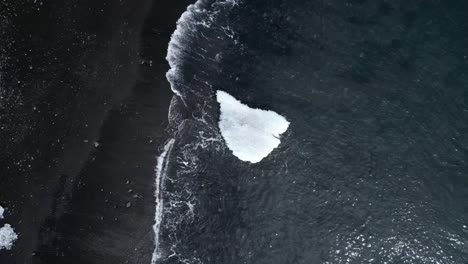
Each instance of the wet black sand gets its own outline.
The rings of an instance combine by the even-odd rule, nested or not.
[[[159,149],[165,138],[168,105],[172,95],[165,77],[168,67],[165,58],[168,40],[175,27],[175,23],[190,1],[47,1],[41,2],[0,0],[2,65],[0,117],[2,124],[0,140],[4,150],[0,156],[0,204],[7,208],[6,219],[20,236],[12,251],[0,251],[0,263],[149,263],[153,249],[154,191],[154,168]]]

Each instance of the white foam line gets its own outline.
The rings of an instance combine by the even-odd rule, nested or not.
[[[155,235],[155,248],[153,254],[151,263],[155,264],[158,258],[160,257],[158,253],[159,247],[159,239],[160,229],[163,213],[163,208],[164,206],[163,201],[163,197],[162,192],[168,164],[168,160],[166,160],[166,157],[169,156],[175,141],[174,139],[171,139],[165,146],[162,154],[158,157],[157,162],[156,170],[155,191],[156,202],[155,219],[155,225],[154,223],[153,228]]]
[[[188,6],[186,11],[180,17],[177,22],[176,30],[172,34],[168,47],[166,59],[171,69],[166,73],[166,77],[174,94],[180,97],[183,103],[185,104],[184,98],[183,98],[181,93],[176,89],[176,81],[180,74],[180,59],[184,44],[183,39],[184,36],[189,33],[188,27],[193,19],[194,13],[201,11],[200,7],[202,0],[198,0],[196,3]],[[168,164],[166,157],[169,156],[176,139],[172,139],[165,145],[163,153],[157,159],[155,187],[156,206],[155,215],[155,224],[152,226],[155,234],[155,248],[152,257],[151,264],[155,264],[160,257],[159,248],[160,228],[163,214],[164,204],[162,192],[166,175],[166,171]]]
[[[172,91],[184,101],[182,96],[180,92],[176,89],[176,81],[179,77],[180,67],[180,56],[183,51],[183,45],[184,47],[183,39],[186,35],[190,33],[190,25],[194,18],[194,14],[202,11],[201,6],[203,0],[198,0],[197,2],[188,6],[186,11],[180,17],[177,22],[176,30],[172,34],[168,47],[166,59],[169,63],[170,69],[166,74],[166,77],[170,84]]]
[[[198,0],[193,4],[189,5],[186,10],[176,22],[177,26],[171,37],[168,47],[166,59],[170,67],[169,71],[166,73],[166,77],[174,94],[181,98],[182,102],[186,105],[185,101],[181,93],[177,90],[176,86],[177,79],[180,78],[181,65],[183,57],[184,47],[184,39],[187,35],[192,34],[194,29],[190,26],[193,26],[195,21],[194,15],[204,11],[202,7],[204,0]],[[160,257],[159,250],[159,246],[160,230],[164,206],[162,193],[166,176],[166,172],[169,161],[167,159],[170,155],[175,139],[172,139],[165,145],[163,153],[157,159],[155,187],[156,206],[155,215],[155,224],[152,226],[155,234],[155,248],[153,254],[151,263],[155,264]],[[227,2],[233,5],[238,4],[238,0],[227,0]]]

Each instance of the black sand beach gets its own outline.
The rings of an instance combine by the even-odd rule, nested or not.
[[[153,252],[154,190],[154,169],[160,145],[164,144],[168,106],[172,95],[165,77],[168,67],[165,58],[169,39],[178,18],[190,1],[50,1],[38,2],[1,0],[0,4],[1,58],[1,92],[0,117],[2,124],[0,139],[4,151],[0,155],[0,204],[7,209],[5,222],[12,225],[20,237],[11,251],[0,251],[0,263],[149,263]]]

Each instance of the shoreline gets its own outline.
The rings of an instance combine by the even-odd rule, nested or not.
[[[189,3],[160,3],[148,0],[145,4],[129,4],[122,6],[117,1],[103,9],[111,18],[99,15],[100,3],[92,3],[88,10],[96,10],[91,23],[81,16],[80,10],[88,9],[85,3],[75,11],[67,10],[79,18],[73,25],[76,31],[83,30],[96,33],[91,49],[84,54],[60,54],[65,64],[76,56],[88,70],[83,70],[79,64],[67,65],[79,78],[75,84],[95,98],[65,108],[65,112],[72,115],[49,123],[49,119],[38,123],[32,131],[38,131],[40,136],[26,149],[41,149],[50,142],[50,128],[59,139],[46,154],[40,154],[30,173],[34,179],[31,183],[27,180],[30,175],[14,177],[22,172],[16,168],[3,175],[5,188],[19,187],[10,191],[2,190],[0,199],[9,209],[8,220],[19,234],[19,238],[11,251],[0,251],[0,262],[11,263],[102,263],[103,259],[117,263],[149,263],[153,252],[154,192],[154,170],[159,149],[166,137],[167,114],[172,95],[165,74],[169,68],[165,59],[169,39],[176,26],[176,22]],[[59,87],[51,85],[44,88],[44,94],[50,94],[37,100],[50,100],[59,106],[68,104],[53,94]],[[61,10],[60,3],[48,2],[43,12],[55,13]],[[64,91],[63,100],[78,100],[82,94],[70,95]],[[21,23],[31,23],[28,19],[43,19],[41,10],[37,17],[17,19]],[[3,161],[6,165],[17,157],[22,151],[12,154]],[[48,38],[50,42],[61,37],[60,32],[65,28]],[[33,30],[29,24],[23,29],[25,33]],[[11,63],[12,68],[20,66]],[[113,33],[106,32],[111,27]],[[47,30],[50,24],[42,27]],[[62,72],[55,72],[56,77]]]

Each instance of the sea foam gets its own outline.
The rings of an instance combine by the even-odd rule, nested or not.
[[[228,147],[236,157],[243,161],[257,163],[269,155],[281,142],[279,137],[288,129],[289,123],[284,117],[272,111],[252,108],[242,103],[226,92],[217,90],[217,100],[220,105],[220,114],[219,127],[222,135]]]
[[[5,224],[1,229],[0,227],[0,250],[5,249],[10,250],[12,247],[15,240],[17,240],[18,236],[17,235],[9,224]]]
[[[159,234],[163,213],[163,196],[162,194],[164,181],[166,170],[167,165],[166,156],[170,154],[173,145],[175,140],[172,139],[165,145],[163,153],[157,158],[156,176],[155,187],[156,206],[155,215],[155,224],[153,225],[153,229],[155,236],[154,242],[155,244],[155,248],[153,254],[151,263],[155,264],[159,257],[158,253],[159,245]]]
[[[193,24],[195,14],[202,11],[203,0],[198,0],[193,4],[188,6],[186,11],[181,16],[178,20],[176,28],[171,37],[168,47],[166,59],[168,61],[170,68],[166,75],[166,77],[174,94],[176,95],[184,102],[182,95],[176,87],[178,79],[180,75],[184,46],[188,44],[184,40],[186,35],[191,33],[194,29]],[[171,150],[174,143],[174,139],[171,139],[166,145],[162,154],[158,157],[156,170],[155,193],[156,199],[155,222],[153,226],[155,248],[153,252],[151,263],[155,264],[159,258],[159,235],[163,214],[163,196],[162,194],[165,177],[165,170],[167,166],[166,157],[170,155]],[[171,114],[170,112],[169,120],[171,120]]]
[[[183,98],[180,92],[176,87],[177,85],[177,81],[180,77],[181,66],[184,50],[184,48],[187,44],[185,39],[188,34],[193,34],[195,30],[194,16],[198,13],[203,12],[202,7],[203,1],[199,0],[196,2],[188,6],[186,11],[180,17],[177,22],[176,30],[172,34],[168,47],[166,59],[168,61],[170,68],[166,75],[166,77],[170,84],[171,89],[175,94],[183,99]]]

